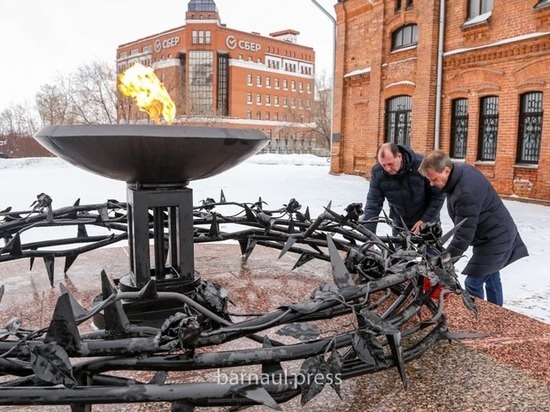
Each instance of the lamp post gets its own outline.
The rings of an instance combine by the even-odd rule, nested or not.
[[[337,30],[336,19],[323,7],[315,0],[310,0],[331,20],[333,27],[333,50],[332,73],[332,82],[330,104],[330,123],[331,127],[330,129],[329,144],[329,148],[332,158],[332,143],[334,123],[333,113],[334,107],[334,99],[335,77],[336,55],[336,44],[337,36],[336,38]]]

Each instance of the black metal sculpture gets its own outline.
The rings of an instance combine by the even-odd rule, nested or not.
[[[331,262],[333,283],[319,285],[305,302],[284,303],[274,312],[248,315],[243,321],[235,321],[226,308],[230,293],[221,285],[196,277],[190,282],[177,264],[167,264],[170,256],[173,214],[165,203],[156,209],[148,207],[146,237],[154,239],[155,266],[147,276],[133,278],[133,288],[116,287],[107,274],[102,272],[101,292],[92,308],[86,309],[63,287],[49,326],[39,330],[25,330],[21,319],[9,320],[0,332],[0,405],[33,404],[67,404],[75,411],[91,410],[93,403],[172,402],[173,410],[187,411],[199,406],[242,406],[262,404],[278,410],[281,403],[300,395],[304,405],[328,385],[340,395],[340,383],[346,379],[395,367],[406,387],[405,362],[420,356],[439,340],[461,337],[448,331],[443,311],[444,297],[447,293],[461,294],[467,307],[475,311],[475,306],[458,281],[452,262],[439,252],[450,234],[442,235],[439,226],[429,226],[419,237],[403,230],[395,237],[377,237],[358,223],[362,205],[350,204],[342,214],[334,211],[330,205],[314,220],[295,198],[279,209],[269,210],[261,199],[251,203],[228,202],[222,192],[219,202],[209,198],[192,208],[192,243],[203,243],[236,240],[246,261],[257,245],[299,255],[295,268],[315,259]],[[5,241],[0,253],[0,262],[23,258],[44,259],[50,281],[53,286],[55,259],[64,257],[66,273],[80,254],[132,237],[132,216],[130,203],[111,200],[103,204],[79,205],[54,210],[49,195],[40,194],[30,211],[0,211],[0,234]],[[257,367],[259,379],[247,378],[224,382],[167,382],[168,372],[245,367]],[[268,338],[266,331],[276,328],[302,329],[326,320],[352,316],[337,330],[304,339],[303,343],[285,344]],[[76,237],[29,243],[22,242],[21,234],[35,227],[75,226]],[[219,345],[245,338],[260,344],[250,349],[218,350]],[[113,373],[123,371],[156,371],[151,381],[143,382]],[[91,318],[101,327],[98,331],[82,333],[78,326]],[[299,370],[289,374],[281,365],[286,361],[302,362]],[[90,226],[108,228],[110,232],[104,235],[88,235]],[[165,268],[176,266],[176,275],[167,273]]]
[[[60,296],[49,327],[42,330],[24,331],[16,320],[8,323],[0,335],[0,373],[15,377],[0,384],[0,404],[72,404],[75,411],[84,404],[128,402],[168,401],[197,406],[266,404],[271,407],[301,394],[304,404],[330,382],[337,392],[340,380],[396,366],[405,385],[404,362],[419,356],[439,340],[450,338],[443,313],[443,292],[436,301],[431,296],[435,288],[443,286],[445,293],[462,293],[466,304],[474,310],[473,304],[458,282],[451,263],[432,253],[443,240],[436,225],[418,237],[406,232],[391,238],[376,237],[357,223],[359,205],[350,205],[345,214],[334,213],[330,206],[314,221],[294,198],[279,210],[266,210],[261,200],[254,203],[226,202],[223,195],[218,203],[209,198],[194,208],[194,242],[213,242],[231,239],[238,241],[245,259],[260,245],[300,254],[296,267],[314,258],[332,262],[334,284],[320,285],[308,301],[283,305],[278,311],[233,324],[226,311],[227,294],[223,286],[201,281],[190,295],[172,292],[157,292],[154,280],[137,292],[118,292],[106,274],[102,274],[102,299],[91,309],[83,309],[65,289]],[[66,272],[79,254],[125,239],[127,235],[126,204],[114,201],[96,205],[80,205],[54,210],[49,196],[42,194],[31,211],[1,211],[0,231],[6,242],[0,253],[0,262],[22,258],[43,258],[53,285],[53,259],[66,257]],[[119,370],[159,371],[158,377],[170,371],[231,367],[261,364],[263,373],[277,383],[243,382],[237,385],[183,383],[164,385],[160,377],[147,384],[109,376],[109,372]],[[262,332],[273,327],[338,317],[353,313],[357,321],[355,326],[325,339],[316,339],[296,345],[282,345],[262,337]],[[129,322],[121,301],[173,299],[182,305],[157,328]],[[20,240],[21,233],[33,227],[75,225],[77,235],[73,238],[23,244]],[[239,338],[247,338],[261,343],[263,348],[195,354],[195,348],[210,347]],[[103,311],[105,330],[80,335],[78,325]],[[303,359],[302,375],[281,377],[280,361]],[[114,233],[102,236],[87,236],[86,226],[109,227]],[[325,377],[326,381],[295,384],[295,380],[314,374]],[[240,213],[226,216],[218,210],[228,205],[241,208]],[[221,231],[220,223],[241,228],[233,232]],[[45,250],[49,245],[74,245],[65,249]],[[77,361],[81,357],[95,360]]]

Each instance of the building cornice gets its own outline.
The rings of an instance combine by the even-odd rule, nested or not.
[[[445,52],[444,55],[444,63],[446,68],[457,67],[488,60],[494,61],[495,60],[515,58],[519,56],[530,55],[550,50],[550,42],[536,41],[545,37],[550,37],[550,32],[539,32],[507,39],[479,46],[468,48],[463,48]],[[513,45],[515,47],[504,47]]]

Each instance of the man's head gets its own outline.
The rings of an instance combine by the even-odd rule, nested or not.
[[[386,173],[393,175],[399,172],[402,166],[402,155],[399,150],[398,146],[395,143],[391,142],[389,143],[385,143],[380,146],[378,150],[378,161]]]
[[[426,177],[429,181],[431,185],[442,189],[447,183],[448,179],[453,167],[453,164],[450,158],[444,151],[436,150],[426,155],[421,163],[419,167],[419,173]]]

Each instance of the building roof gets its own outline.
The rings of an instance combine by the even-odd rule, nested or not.
[[[212,0],[190,0],[188,4],[188,11],[190,12],[194,11],[198,12],[203,11],[207,11],[218,12],[217,7],[214,1]]]

